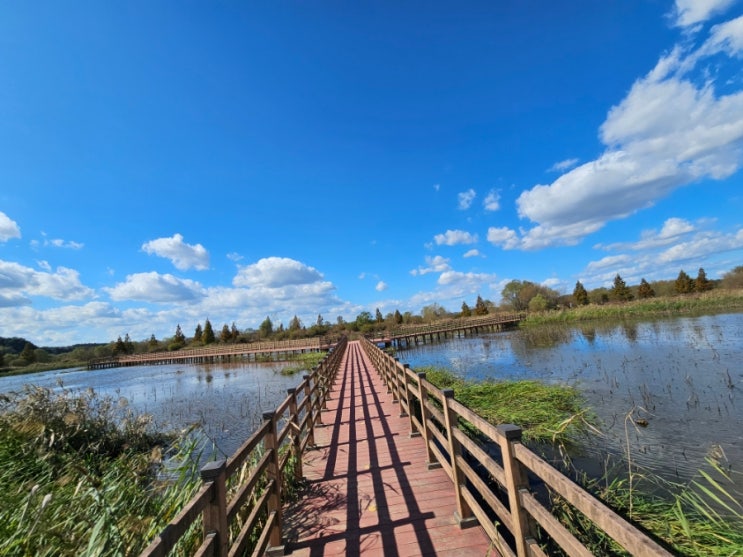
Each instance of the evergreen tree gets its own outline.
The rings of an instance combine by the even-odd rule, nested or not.
[[[186,343],[186,339],[181,329],[180,324],[178,324],[176,330],[174,337],[174,342],[178,347],[182,347]]]
[[[488,308],[486,304],[479,294],[477,298],[474,310],[475,315],[480,316],[488,314]]]
[[[263,338],[267,338],[271,336],[274,332],[273,328],[273,324],[268,315],[265,320],[261,323],[259,327],[260,337]]]
[[[298,331],[302,328],[301,322],[295,314],[291,320],[290,319],[289,325],[288,327],[289,331],[294,332]]]
[[[230,327],[225,323],[222,328],[220,334],[220,341],[224,343],[230,342],[231,338],[231,334]]]
[[[629,301],[633,299],[633,295],[630,288],[626,284],[625,282],[619,274],[617,274],[614,280],[613,286],[611,290],[611,296],[613,300],[620,301]]]
[[[114,346],[113,351],[113,355],[118,355],[127,353],[126,352],[126,347],[123,340],[122,340],[121,336],[119,336]]]
[[[642,277],[637,293],[639,298],[644,299],[651,298],[655,296],[655,292],[651,285]]]
[[[400,313],[398,309],[396,309],[394,313],[394,323],[398,325],[402,324],[403,322],[403,317],[401,313]]]
[[[238,328],[237,329],[236,325],[234,321],[231,326],[230,334],[232,342],[236,342],[239,338],[239,334],[240,335]]]
[[[382,314],[379,308],[376,308],[375,319],[377,323],[383,323],[384,319]]]
[[[154,334],[152,334],[149,340],[148,345],[148,350],[153,351],[157,349],[159,345],[159,343],[156,338]]]
[[[682,269],[679,274],[674,284],[675,291],[679,294],[686,294],[690,293],[694,291],[694,282],[688,274]]]
[[[321,314],[318,314],[316,325],[317,327],[321,327],[324,325],[324,321],[323,318]]]
[[[211,343],[215,342],[215,334],[213,330],[212,325],[207,317],[204,327],[202,336],[202,340],[205,345],[211,344]]]
[[[127,354],[131,354],[134,353],[134,347],[133,343],[130,338],[129,333],[125,334],[124,342],[125,350]]]
[[[589,300],[588,293],[587,291],[580,281],[577,281],[573,294],[574,299],[577,305],[589,305]]]
[[[461,308],[461,316],[464,317],[470,317],[472,314],[472,312],[466,301],[463,301]]]
[[[696,292],[703,292],[708,291],[712,289],[712,283],[707,278],[704,269],[700,267],[698,273],[696,280],[694,282],[694,288]]]
[[[26,342],[24,348],[20,354],[20,358],[24,361],[25,365],[30,365],[36,361],[36,357],[34,347],[30,342]]]
[[[194,342],[200,342],[202,341],[203,333],[202,327],[200,323],[198,323],[195,329],[193,338]]]

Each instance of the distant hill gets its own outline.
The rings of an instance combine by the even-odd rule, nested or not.
[[[28,342],[34,350],[39,347],[23,338],[17,337],[8,338],[0,337],[0,350],[9,353],[20,354]],[[104,344],[98,343],[83,343],[65,347],[40,347],[51,355],[57,355],[70,352],[79,347],[86,348],[94,348]]]

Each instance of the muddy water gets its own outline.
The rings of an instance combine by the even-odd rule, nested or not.
[[[425,366],[444,366],[470,380],[533,379],[576,386],[599,419],[604,436],[592,438],[582,449],[581,454],[601,463],[610,454],[615,462],[628,453],[635,464],[676,482],[687,482],[703,468],[707,457],[713,457],[732,472],[739,498],[743,501],[743,313],[656,321],[574,327],[558,326],[456,339],[399,350],[397,356],[414,369]]]

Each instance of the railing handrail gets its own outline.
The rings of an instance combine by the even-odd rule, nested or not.
[[[477,519],[502,555],[544,555],[536,540],[537,525],[570,555],[592,555],[590,551],[566,529],[529,490],[528,473],[536,476],[632,555],[672,557],[672,553],[548,463],[521,443],[521,428],[510,424],[495,426],[456,400],[452,389],[441,390],[425,379],[425,373],[416,373],[366,339],[362,339],[362,346],[400,407],[400,414],[409,417],[411,433],[420,433],[425,441],[429,466],[442,466],[453,481],[460,520]],[[500,448],[502,462],[497,462],[487,451],[481,439],[475,440],[462,428],[460,422],[473,425],[486,441],[495,444]],[[473,468],[472,460],[482,467],[507,495],[506,502],[500,500],[496,492]],[[511,533],[515,541],[515,551],[505,541],[489,516],[492,511]]]
[[[283,477],[291,456],[296,461],[295,478],[301,477],[301,456],[307,447],[314,445],[314,427],[321,422],[321,411],[325,405],[348,340],[342,337],[321,363],[295,388],[287,390],[287,396],[273,412],[264,413],[262,425],[227,459],[207,463],[201,470],[202,485],[196,494],[139,556],[154,557],[167,555],[201,516],[203,523],[202,542],[196,554],[225,557],[229,554],[243,554],[249,538],[258,539],[254,552],[260,555],[269,548],[279,546],[281,542]],[[228,499],[227,487],[231,479],[244,467],[250,464],[252,458],[253,464],[250,474]],[[243,507],[252,501],[250,513],[234,537],[230,533],[235,519]],[[267,517],[261,527],[262,512]],[[256,452],[262,449],[262,455]]]

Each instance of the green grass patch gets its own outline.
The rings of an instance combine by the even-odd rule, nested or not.
[[[295,354],[290,360],[291,364],[281,369],[280,375],[291,376],[304,371],[310,372],[314,368],[327,356],[327,352],[306,352],[308,353]]]
[[[514,424],[522,428],[524,439],[528,441],[543,441],[568,443],[588,428],[591,420],[583,407],[583,400],[577,389],[564,385],[551,385],[535,381],[495,381],[473,382],[466,381],[447,370],[436,368],[418,368],[415,370],[425,372],[428,380],[441,389],[450,388],[454,390],[456,399],[490,422],[496,425],[507,423]]]

